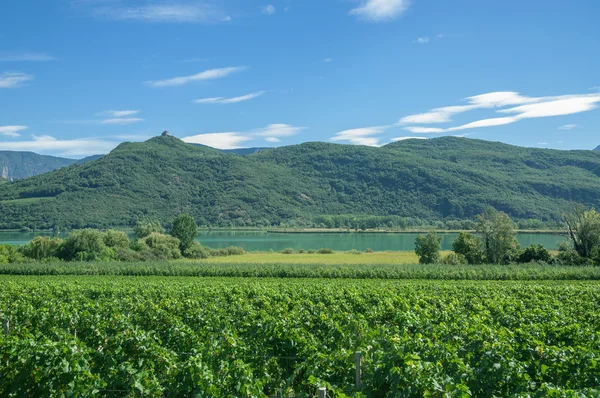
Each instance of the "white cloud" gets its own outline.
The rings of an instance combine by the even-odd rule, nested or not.
[[[333,58],[326,58],[325,57],[324,62],[328,63],[333,61]]]
[[[397,123],[402,124],[423,124],[446,123],[451,121],[454,115],[471,110],[482,109],[505,108],[496,110],[497,113],[514,114],[513,116],[500,117],[483,119],[458,126],[447,128],[432,128],[417,126],[404,127],[409,131],[419,133],[438,133],[458,131],[468,129],[506,125],[526,119],[568,115],[589,111],[597,108],[600,103],[600,94],[586,94],[540,97],[526,97],[514,92],[494,92],[466,98],[468,105],[462,105],[436,108],[424,113],[404,117]]]
[[[14,88],[22,86],[23,83],[33,80],[34,76],[19,72],[5,72],[0,75],[0,88]]]
[[[261,12],[264,14],[269,15],[273,15],[276,11],[275,7],[273,5],[269,4],[269,5],[263,7]]]
[[[415,40],[415,43],[421,44],[425,44],[430,42],[430,38],[428,37],[419,37],[419,38]]]
[[[286,124],[271,124],[263,128],[254,130],[253,129],[252,134],[259,136],[266,137],[284,137],[291,136],[295,135],[301,131],[306,129],[306,127],[297,127]]]
[[[427,139],[427,137],[413,137],[408,136],[404,137],[400,137],[392,138],[391,141],[395,142],[400,141],[412,139]]]
[[[16,137],[20,136],[19,131],[22,131],[28,128],[27,126],[0,126],[0,135],[10,136],[12,137]]]
[[[120,118],[124,117],[131,116],[138,114],[140,112],[137,110],[123,110],[121,111],[107,111],[107,113],[111,116],[116,118]]]
[[[265,138],[265,141],[273,143],[277,143],[281,141],[279,138],[275,137],[269,137]]]
[[[0,150],[31,151],[43,154],[51,154],[61,156],[81,157],[101,153],[108,153],[120,143],[116,141],[110,141],[93,138],[85,138],[61,140],[48,135],[36,136],[34,135],[30,141],[8,142],[0,142]]]
[[[246,67],[225,67],[227,68],[222,68],[207,70],[194,75],[178,77],[168,79],[152,81],[146,83],[152,87],[158,87],[156,88],[164,87],[179,86],[193,82],[223,78],[233,73],[243,71]]]
[[[377,146],[379,145],[379,138],[375,136],[384,132],[389,126],[376,126],[372,127],[369,127],[345,130],[337,133],[331,139],[331,141],[339,142],[340,141],[349,142],[356,145]]]
[[[351,10],[350,14],[369,21],[376,22],[393,20],[402,14],[407,9],[410,4],[410,0],[362,0],[360,6]]]
[[[107,125],[105,124],[114,125],[122,125],[131,124],[143,121],[145,120],[142,118],[111,118],[101,121],[100,124],[101,124]]]
[[[31,53],[27,52],[23,53],[10,53],[2,52],[0,55],[0,62],[14,62],[37,61],[49,61],[56,60],[56,58],[52,56],[42,53]]]
[[[263,95],[266,91],[260,91],[240,96],[231,98],[217,97],[198,99],[193,101],[194,103],[207,104],[229,104],[241,102],[253,99]]]
[[[573,129],[577,127],[577,124],[569,124],[561,126],[557,129],[562,130],[569,130]]]
[[[236,132],[225,132],[223,133],[213,133],[203,134],[185,137],[181,140],[185,142],[205,145],[220,149],[232,149],[239,148],[241,143],[252,139],[250,136],[241,134]]]
[[[90,10],[92,14],[98,17],[127,21],[127,20],[134,21],[161,23],[215,23],[227,21],[227,15],[218,7],[212,2],[210,3],[205,1],[183,2],[178,3],[166,1],[162,3],[151,4],[143,6],[132,4],[129,6],[110,6],[106,5],[96,6],[92,5]]]
[[[538,142],[537,145],[542,146],[546,146],[550,144],[547,142]]]

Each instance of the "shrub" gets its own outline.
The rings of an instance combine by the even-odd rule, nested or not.
[[[313,254],[317,252],[314,250],[309,250],[308,249],[307,254]]]
[[[199,242],[194,242],[191,247],[190,247],[183,253],[184,257],[188,258],[197,259],[204,259],[210,257],[210,249],[207,248],[202,246]]]
[[[483,244],[481,240],[475,236],[469,233],[461,232],[457,238],[454,241],[452,245],[453,250],[455,253],[463,255],[465,257],[469,264],[481,264],[485,263],[485,253],[483,249]]]
[[[167,259],[177,259],[181,257],[180,244],[180,240],[172,236],[154,232],[140,241],[149,248],[156,257]]]
[[[25,257],[37,260],[46,260],[58,257],[59,251],[63,242],[63,240],[59,238],[52,238],[45,236],[37,236],[27,244],[21,248],[21,251]]]
[[[362,252],[355,249],[353,249],[347,252],[349,254],[353,254],[357,255],[362,254]]]
[[[104,233],[104,244],[108,247],[112,248],[116,250],[129,248],[130,243],[128,237],[124,232],[120,231],[113,230],[109,230]]]
[[[468,263],[467,260],[464,255],[457,253],[450,253],[444,257],[441,261],[442,264],[449,265],[464,265]]]
[[[559,252],[556,258],[556,262],[561,265],[570,266],[593,265],[593,260],[580,256],[579,254],[571,244],[567,242],[561,242],[559,245]]]
[[[0,264],[16,263],[21,262],[25,260],[24,256],[19,252],[16,246],[7,244],[0,244]]]
[[[293,248],[286,248],[282,250],[279,252],[282,254],[294,254],[294,252],[295,252]]]
[[[540,262],[551,263],[552,257],[550,253],[545,247],[540,244],[533,244],[523,250],[520,255],[518,259],[518,263]]]
[[[305,253],[305,250],[304,249],[300,249],[296,251],[298,252],[297,253],[301,254]]]
[[[322,248],[318,250],[318,253],[321,254],[332,254],[335,252],[331,249],[327,248]]]
[[[104,242],[104,233],[100,231],[91,229],[84,229],[72,232],[61,247],[58,254],[59,258],[68,261],[87,261],[108,260],[116,258],[116,251],[112,248],[106,246]]]
[[[418,255],[420,264],[429,264],[438,263],[440,260],[441,242],[441,238],[436,235],[435,232],[430,232],[426,235],[420,235],[416,237],[415,244],[415,253]]]
[[[374,250],[370,248],[367,248],[365,251],[365,253],[374,253]]]
[[[229,256],[230,255],[242,255],[246,254],[245,250],[243,248],[235,246],[231,246],[226,249]]]
[[[142,220],[137,222],[135,228],[134,226],[134,231],[137,237],[140,239],[144,238],[155,232],[157,233],[164,234],[165,230],[161,223],[157,220]]]

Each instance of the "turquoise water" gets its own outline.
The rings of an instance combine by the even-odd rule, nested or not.
[[[418,233],[277,233],[262,231],[232,231],[220,230],[218,231],[203,231],[199,233],[198,239],[203,245],[214,248],[221,248],[231,246],[239,246],[248,251],[266,251],[271,250],[278,251],[285,248],[308,249],[330,248],[334,250],[343,251],[354,249],[363,251],[368,248],[378,251],[393,250],[414,250],[414,242]],[[547,234],[527,234],[519,233],[517,237],[522,247],[532,244],[541,244],[550,249],[557,249],[559,243],[566,240],[565,235]],[[35,236],[44,235],[52,236],[52,233],[36,232],[12,232],[0,231],[0,243],[25,244]],[[442,240],[442,249],[447,250],[451,249],[451,245],[458,233],[440,233]]]

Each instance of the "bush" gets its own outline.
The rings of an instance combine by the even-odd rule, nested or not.
[[[58,257],[61,246],[63,244],[63,240],[59,238],[52,238],[45,236],[37,236],[27,244],[21,248],[21,251],[24,256],[31,259],[40,260],[46,260],[56,258]]]
[[[286,248],[282,250],[279,252],[282,254],[294,254],[294,252],[295,252],[293,248]]]
[[[109,230],[104,233],[104,244],[108,247],[112,248],[118,251],[120,249],[128,249],[130,244],[128,236],[124,232],[120,231],[113,230]]]
[[[559,252],[556,258],[556,262],[561,265],[570,266],[593,265],[593,260],[580,256],[579,254],[571,244],[566,242],[561,242],[559,245]]]
[[[458,237],[454,240],[452,247],[453,251],[457,254],[463,255],[467,259],[468,264],[485,264],[485,253],[483,249],[483,244],[481,240],[475,236],[469,233],[461,232]]]
[[[415,253],[418,255],[420,264],[431,264],[440,262],[441,238],[436,235],[435,232],[430,232],[426,235],[420,235],[416,237],[415,244]]]
[[[308,249],[307,254],[314,254],[317,252],[314,250],[309,250]]]
[[[199,242],[194,242],[195,243],[190,247],[183,253],[184,257],[188,258],[197,259],[205,259],[209,257],[210,257],[210,249],[207,248],[202,246]]]
[[[112,248],[106,246],[104,242],[104,233],[100,231],[91,229],[84,229],[72,232],[64,242],[58,254],[59,258],[68,261],[86,261],[109,260],[117,258],[116,251]]]
[[[540,244],[533,244],[523,250],[520,255],[518,259],[518,263],[542,262],[549,263],[552,261],[552,257],[549,251],[545,247]]]
[[[246,254],[245,250],[243,248],[235,246],[231,246],[226,249],[229,256],[230,255],[242,255]]]
[[[353,254],[357,255],[362,254],[362,252],[355,249],[353,249],[347,252],[349,254]]]
[[[18,251],[17,247],[12,245],[6,244],[0,244],[0,264],[4,264],[15,263],[21,262],[25,260],[24,256]]]
[[[180,244],[180,240],[172,236],[154,232],[147,237],[139,241],[147,246],[157,258],[166,259],[177,259],[181,257]]]
[[[456,253],[450,253],[444,257],[441,262],[442,264],[449,265],[463,265],[468,264],[467,260],[464,255]]]
[[[305,250],[304,249],[300,249],[296,251],[298,252],[297,253],[301,254],[305,253]]]
[[[157,220],[142,220],[137,222],[135,228],[134,226],[134,231],[137,237],[140,239],[144,238],[148,236],[152,233],[157,233],[164,234],[165,230],[161,223]]]
[[[318,250],[318,253],[321,254],[332,254],[335,252],[331,249],[327,248],[322,248]]]
[[[374,253],[374,250],[370,248],[367,248],[365,251],[365,253]]]

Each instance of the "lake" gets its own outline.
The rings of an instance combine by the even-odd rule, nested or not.
[[[276,233],[264,231],[252,231],[204,230],[199,233],[198,239],[203,245],[213,248],[221,248],[231,246],[239,246],[248,251],[279,251],[285,248],[306,249],[330,248],[337,251],[344,251],[355,249],[363,251],[368,248],[378,251],[393,250],[409,251],[414,250],[414,244],[417,233]],[[566,240],[566,236],[546,233],[533,234],[529,233],[520,233],[516,236],[521,246],[525,247],[531,244],[541,244],[550,250],[557,249],[559,243]],[[14,232],[0,231],[0,243],[25,244],[36,236],[43,235],[51,236],[52,232]],[[441,233],[443,250],[449,250],[458,233]]]

